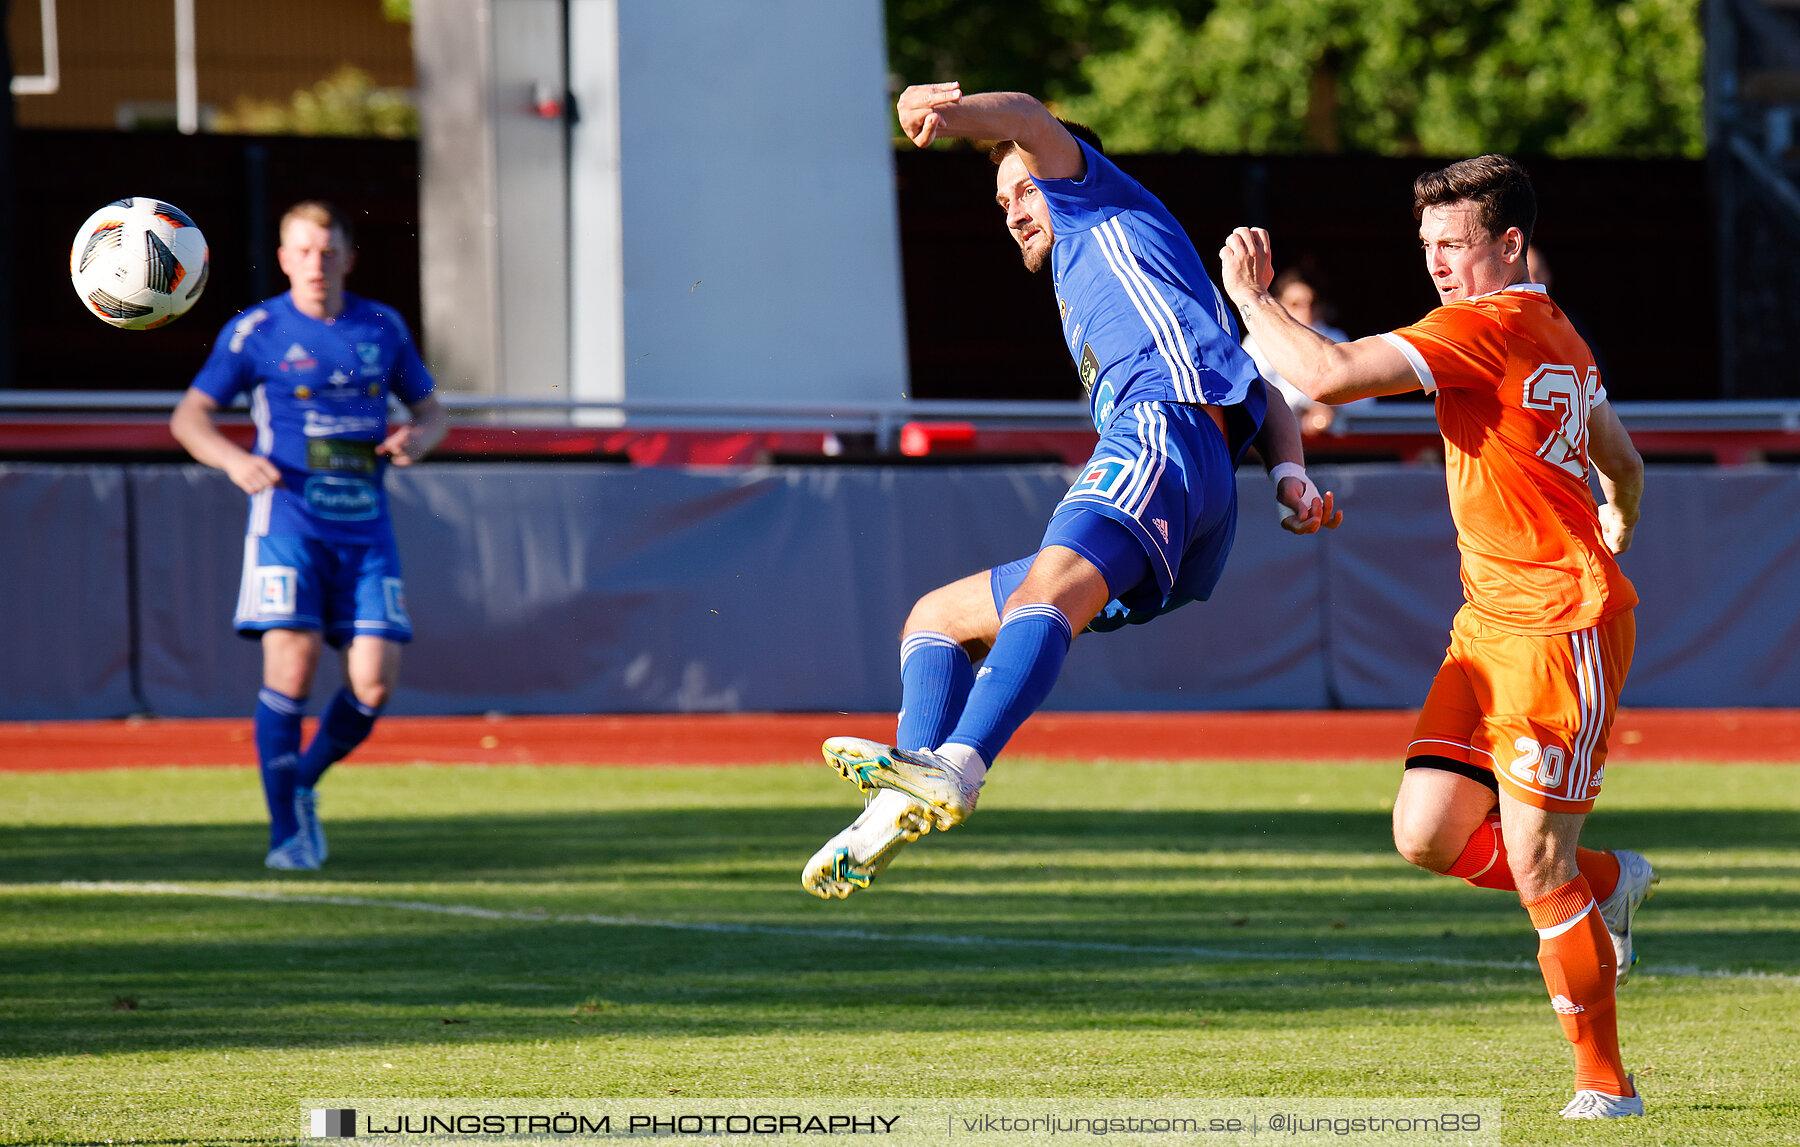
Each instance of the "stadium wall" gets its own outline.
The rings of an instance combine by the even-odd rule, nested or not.
[[[878,711],[898,703],[896,635],[915,596],[952,578],[1031,551],[1069,476],[1061,466],[835,466],[668,470],[597,464],[441,464],[389,475],[417,640],[409,650],[393,714]],[[1369,465],[1316,469],[1347,510],[1346,527],[1322,538],[1296,539],[1279,530],[1265,477],[1240,473],[1241,515],[1235,555],[1214,598],[1138,629],[1083,640],[1048,705],[1063,710],[1406,708],[1416,706],[1436,668],[1461,589],[1441,472],[1415,467]],[[107,718],[144,710],[168,717],[246,714],[259,677],[259,648],[229,630],[241,564],[244,498],[221,474],[198,466],[0,464],[0,537],[7,540],[0,608],[0,720]],[[1800,706],[1800,520],[1787,511],[1800,497],[1800,468],[1651,468],[1644,520],[1625,565],[1641,592],[1637,657],[1624,702],[1641,707]],[[328,663],[313,695],[327,697],[339,678]]]

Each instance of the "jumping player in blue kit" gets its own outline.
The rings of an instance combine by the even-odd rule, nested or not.
[[[932,830],[953,828],[972,812],[988,768],[1011,736],[1051,691],[1075,633],[1108,631],[1143,622],[1212,593],[1231,548],[1237,519],[1234,467],[1252,444],[1271,472],[1288,531],[1302,535],[1337,526],[1343,517],[1305,476],[1298,426],[1278,392],[1266,387],[1239,343],[1234,319],[1185,233],[1161,202],[1104,156],[1090,131],[1058,121],[1036,98],[1016,93],[963,94],[955,82],[908,87],[896,103],[902,129],[921,148],[942,136],[1004,141],[993,149],[999,204],[1029,272],[1050,265],[1065,337],[1086,391],[1100,442],[1052,516],[1036,554],[940,587],[918,600],[904,626],[901,644],[902,703],[895,745],[839,736],[824,742],[826,761],[872,796],[862,815],[824,845],[802,869],[802,887],[823,898],[843,897],[868,886],[905,844]]]
[[[343,290],[354,261],[350,230],[335,208],[311,200],[292,207],[281,220],[278,260],[291,289],[232,318],[172,416],[171,432],[197,461],[224,471],[251,498],[235,629],[263,646],[263,676],[254,717],[255,737],[271,824],[267,868],[317,870],[328,853],[318,818],[315,787],[327,768],[363,742],[397,683],[401,646],[413,637],[383,483],[386,465],[413,465],[442,440],[448,421],[405,323],[391,309]],[[301,720],[324,643],[343,651],[345,686],[327,704],[312,742],[301,750]],[[256,430],[254,449],[247,452],[217,430],[215,413],[247,393]],[[410,409],[412,422],[389,430],[386,407],[391,393]]]

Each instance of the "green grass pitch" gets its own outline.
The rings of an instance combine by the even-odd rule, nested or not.
[[[822,766],[739,769],[340,767],[320,790],[333,856],[321,874],[265,873],[260,798],[251,771],[199,769],[0,775],[0,1142],[293,1142],[305,1096],[428,1097],[1501,1097],[1507,1143],[1697,1144],[1800,1143],[1800,768],[1616,765],[1586,841],[1649,854],[1665,880],[1639,919],[1640,973],[1620,994],[1622,1046],[1651,1108],[1646,1120],[1564,1125],[1570,1060],[1533,961],[1536,939],[1515,899],[1412,870],[1390,850],[1387,821],[1395,767],[1210,763],[1151,765],[1003,762],[968,825],[910,847],[869,892],[826,904],[799,890],[800,863],[856,812],[858,796]]]

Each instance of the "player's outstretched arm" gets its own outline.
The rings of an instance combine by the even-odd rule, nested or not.
[[[412,415],[412,421],[395,428],[377,448],[377,453],[390,455],[394,465],[405,466],[421,460],[441,443],[448,429],[448,414],[435,394],[429,394],[416,403],[408,404],[408,409]]]
[[[268,459],[243,449],[218,430],[214,416],[219,407],[217,402],[201,389],[190,388],[183,395],[171,417],[170,432],[196,461],[225,472],[239,488],[252,495],[279,484],[281,480],[280,470]]]
[[[1598,473],[1601,489],[1607,501],[1598,508],[1603,536],[1612,554],[1622,554],[1629,548],[1639,515],[1644,482],[1643,461],[1609,402],[1603,401],[1590,411],[1588,423],[1589,455]]]
[[[1037,98],[1023,93],[963,93],[957,81],[909,86],[901,94],[895,106],[903,132],[921,149],[942,136],[990,140],[1012,140],[1017,144],[1028,172],[1035,178],[1080,178],[1085,172],[1085,158],[1077,141]]]
[[[1299,426],[1279,389],[1265,384],[1267,408],[1262,426],[1254,440],[1259,454],[1276,487],[1276,499],[1283,508],[1281,526],[1293,534],[1312,534],[1323,528],[1337,528],[1342,522],[1342,512],[1334,509],[1334,499],[1330,491],[1322,494],[1306,474],[1304,467],[1304,453]]]
[[[1293,318],[1267,290],[1272,279],[1272,247],[1266,230],[1241,226],[1231,233],[1220,251],[1222,287],[1237,306],[1243,323],[1277,373],[1315,401],[1337,405],[1368,397],[1397,394],[1419,389],[1421,383],[1401,351],[1375,336],[1337,344]]]

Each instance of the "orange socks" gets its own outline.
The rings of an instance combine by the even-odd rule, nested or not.
[[[1517,891],[1508,862],[1500,827],[1499,813],[1494,812],[1473,833],[1463,851],[1444,874],[1460,878],[1477,887],[1508,891]],[[1580,874],[1587,880],[1596,901],[1603,901],[1615,890],[1619,875],[1619,864],[1612,852],[1580,848],[1576,857]]]
[[[1523,903],[1540,937],[1539,964],[1561,1027],[1575,1050],[1575,1088],[1626,1097],[1634,1094],[1622,1063],[1618,1042],[1615,1000],[1614,952],[1588,881],[1580,875],[1541,898]]]

